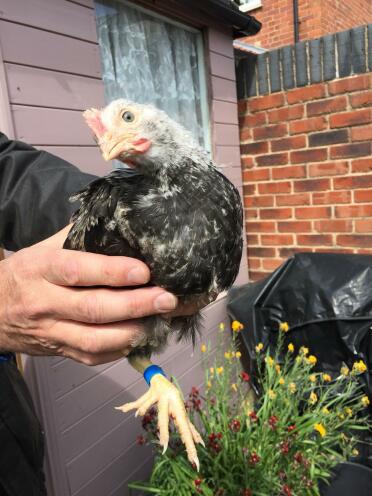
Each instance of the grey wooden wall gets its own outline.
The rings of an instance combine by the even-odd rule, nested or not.
[[[100,72],[100,55],[96,37],[93,0],[0,0],[0,77],[0,92],[9,98],[10,129],[16,138],[52,152],[93,173],[100,174],[107,172],[107,166],[102,160],[89,131],[81,119],[81,111],[90,106],[103,105],[103,88]],[[136,436],[141,433],[140,420],[116,411],[113,407],[136,398],[147,389],[143,379],[128,366],[126,360],[91,368],[63,358],[26,358],[25,363],[26,378],[30,387],[46,433],[47,445],[46,469],[50,496],[125,496],[127,482],[145,476],[151,468],[151,450],[136,445]],[[208,79],[211,107],[213,154],[225,174],[242,190],[235,77],[232,40],[228,30],[212,27],[206,31]],[[169,374],[176,375],[186,394],[192,385],[199,385],[202,380],[201,356],[198,348],[194,351],[190,345],[173,344],[158,360]],[[226,320],[225,299],[221,298],[205,310],[203,340],[215,344],[218,324]],[[247,263],[244,255],[238,283],[247,281]]]

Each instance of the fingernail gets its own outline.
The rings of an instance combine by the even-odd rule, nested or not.
[[[170,293],[162,293],[162,294],[158,296],[155,300],[154,304],[156,309],[160,311],[170,311],[175,309],[177,305],[177,298],[173,295]]]
[[[127,277],[129,283],[136,284],[143,284],[147,282],[148,282],[149,276],[148,277],[148,272],[145,268],[139,267],[135,267],[128,272]]]

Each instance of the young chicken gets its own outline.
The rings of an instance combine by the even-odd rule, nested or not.
[[[81,205],[72,218],[73,226],[65,243],[65,248],[107,254],[133,257],[143,260],[151,269],[151,284],[160,286],[177,295],[181,303],[189,305],[212,302],[218,294],[232,285],[238,272],[242,250],[242,209],[239,193],[226,177],[218,171],[207,153],[198,145],[187,131],[164,113],[152,106],[139,104],[121,99],[112,102],[102,110],[90,109],[84,113],[85,120],[95,135],[105,160],[117,159],[128,165],[131,169],[117,169],[105,177],[96,180],[72,198],[80,200]],[[128,356],[130,364],[147,378],[150,388],[139,400],[119,407],[124,413],[135,408],[140,416],[155,403],[158,407],[159,431],[160,443],[166,451],[169,435],[168,424],[170,415],[174,419],[186,448],[190,462],[199,465],[195,443],[202,443],[201,437],[188,418],[182,397],[175,386],[165,378],[161,369],[150,362],[151,353],[163,350],[171,333],[177,333],[179,339],[190,337],[194,342],[198,319],[198,315],[168,319],[158,316],[144,318],[144,332],[142,338],[132,344],[133,349]]]

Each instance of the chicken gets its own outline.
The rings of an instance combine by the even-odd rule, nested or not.
[[[139,104],[121,99],[112,102],[102,110],[92,109],[85,111],[84,118],[94,133],[105,160],[118,159],[129,167],[115,170],[107,176],[96,180],[74,196],[72,200],[80,200],[80,207],[72,218],[73,224],[65,243],[64,248],[105,254],[135,257],[145,262],[151,270],[150,284],[160,286],[177,295],[181,303],[189,305],[212,302],[218,294],[232,285],[238,273],[242,250],[242,208],[239,193],[223,174],[218,171],[207,153],[197,144],[189,133],[166,114],[152,106]],[[190,338],[194,341],[200,317],[196,315],[168,319],[158,316],[144,318],[144,333],[138,341],[132,343],[132,350],[128,356],[130,364],[141,373],[151,370],[157,372],[151,379],[149,391],[137,401],[119,407],[124,413],[135,408],[140,416],[155,403],[158,407],[159,439],[165,453],[169,436],[169,415],[173,418],[185,445],[190,462],[199,466],[195,443],[203,443],[201,437],[188,418],[182,397],[178,390],[162,373],[161,369],[152,366],[150,359],[153,352],[159,352],[166,346],[169,336],[175,333],[179,339]]]

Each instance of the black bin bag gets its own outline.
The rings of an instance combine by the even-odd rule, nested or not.
[[[300,253],[289,259],[266,279],[231,290],[229,294],[228,312],[231,318],[240,321],[244,326],[241,336],[244,351],[247,356],[247,367],[253,378],[253,385],[259,393],[254,382],[255,362],[255,346],[261,341],[265,347],[273,347],[277,339],[280,322],[288,322],[290,329],[285,337],[287,343],[292,342],[298,350],[300,346],[306,346],[317,359],[316,369],[336,376],[345,363],[350,369],[356,360],[363,360],[369,368],[367,372],[359,376],[366,393],[372,401],[372,256],[366,255],[323,253]],[[361,443],[358,447],[360,454],[357,462],[372,467],[372,447]],[[363,433],[363,440],[372,444],[372,433]],[[372,496],[372,478],[370,492]]]

